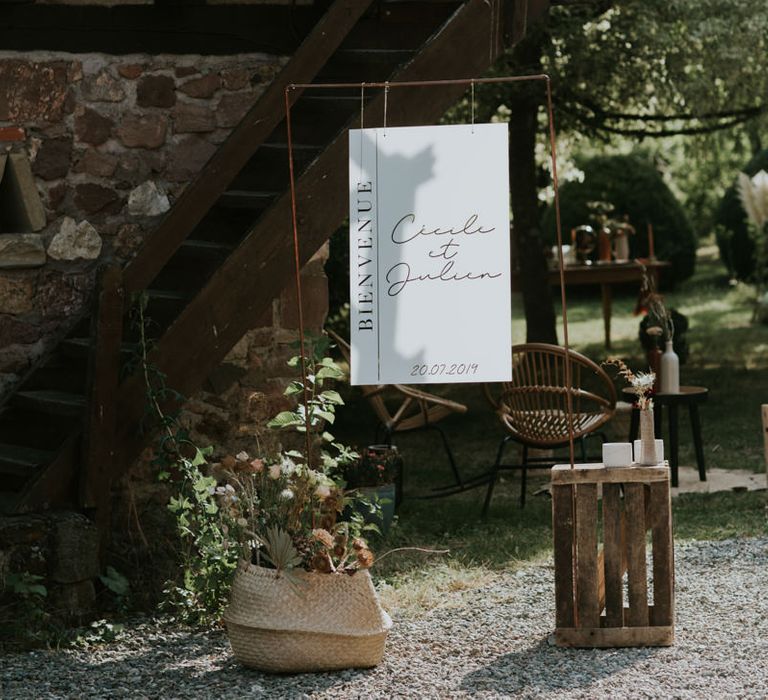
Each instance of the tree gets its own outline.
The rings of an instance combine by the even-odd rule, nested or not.
[[[504,75],[549,73],[552,78],[558,132],[574,130],[607,140],[613,134],[638,138],[703,134],[747,124],[751,140],[760,141],[760,128],[765,125],[763,96],[768,88],[768,13],[763,0],[660,0],[555,0],[545,21],[530,29],[524,40],[502,57],[492,73]],[[541,171],[535,160],[537,134],[542,133],[544,94],[539,84],[492,84],[477,88],[477,118],[488,118],[504,104],[510,111],[510,180],[512,191],[513,247],[525,264],[521,266],[521,280],[527,323],[527,341],[553,342],[556,338],[554,309],[548,283],[539,222]]]

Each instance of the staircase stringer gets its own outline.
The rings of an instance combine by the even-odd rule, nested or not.
[[[311,82],[337,49],[371,4],[373,0],[336,0],[315,26],[288,62],[222,145],[213,155],[196,179],[186,187],[180,198],[124,270],[124,283],[127,294],[145,290],[187,237],[199,223],[284,117],[284,89],[289,84]],[[301,92],[297,91],[293,98],[297,100]]]
[[[286,65],[194,180],[187,187],[169,212],[147,239],[135,258],[123,269],[123,288],[125,296],[147,289],[153,280],[284,117],[284,89],[289,84],[311,82],[327,62],[370,6],[373,0],[336,0],[310,32]],[[75,432],[62,444],[56,457],[26,485],[13,509],[18,512],[73,503],[73,494],[83,489],[76,483],[81,473],[80,464],[84,459],[81,448],[83,433]],[[105,465],[106,488],[115,476],[114,465]],[[294,100],[302,94],[296,90]]]
[[[293,272],[290,196],[287,192],[265,212],[241,244],[216,272],[166,332],[150,358],[165,375],[167,384],[185,396],[194,392],[248,330],[255,326],[285,286],[291,283]],[[393,81],[469,78],[483,74],[496,58],[490,5],[483,0],[470,0],[457,10],[443,27],[410,62],[392,77]],[[297,183],[301,264],[305,264],[328,239],[348,214],[346,197],[339,195],[347,191],[347,134],[345,129],[306,170]],[[409,91],[401,89],[390,95],[388,102],[388,124],[434,123],[466,90],[461,84]],[[120,471],[127,469],[140,451],[145,441],[134,431],[142,416],[144,390],[139,377],[132,377],[121,385],[119,396],[120,427],[116,451],[120,456]],[[381,94],[366,109],[366,124],[377,123],[383,114],[384,98]],[[346,127],[359,127],[359,118],[354,118]],[[425,100],[424,89],[432,91]]]

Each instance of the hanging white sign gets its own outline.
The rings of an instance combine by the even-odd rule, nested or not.
[[[351,130],[349,136],[350,227],[351,375],[352,384],[429,383],[505,381],[511,379],[511,326],[509,220],[508,140],[506,123]]]

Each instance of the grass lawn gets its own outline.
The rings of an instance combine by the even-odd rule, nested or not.
[[[449,467],[436,433],[427,431],[398,436],[397,443],[405,459],[406,495],[396,526],[376,548],[380,553],[392,547],[413,546],[451,550],[443,556],[395,553],[374,569],[384,584],[385,601],[389,585],[397,591],[396,606],[420,609],[446,604],[445,592],[478,586],[501,569],[551,554],[550,498],[531,495],[544,480],[530,482],[528,503],[522,512],[518,506],[519,480],[511,476],[497,486],[487,521],[480,520],[484,488],[443,499],[421,500],[407,496],[450,481]],[[681,383],[709,387],[710,399],[701,409],[707,467],[765,470],[759,405],[768,401],[768,326],[751,325],[748,293],[740,287],[731,287],[712,247],[701,249],[696,276],[665,296],[667,304],[688,316],[690,357],[681,370]],[[717,539],[768,534],[765,492],[687,494],[673,501],[676,539]],[[479,473],[490,466],[503,432],[476,384],[433,387],[436,391],[468,405],[468,414],[448,418],[443,423],[463,474]],[[569,300],[569,327],[572,346],[597,361],[605,359],[600,298],[596,295]],[[642,369],[644,357],[637,336],[639,319],[631,314],[637,298],[634,294],[614,294],[611,354],[620,356],[636,369]],[[347,408],[340,410],[334,433],[345,442],[360,446],[373,442],[375,419],[359,392],[347,390]],[[682,411],[680,464],[695,464],[686,411]],[[514,342],[525,342],[524,322],[515,319],[513,331]]]

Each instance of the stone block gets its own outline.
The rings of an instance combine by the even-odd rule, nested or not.
[[[0,269],[10,269],[39,267],[45,264],[46,260],[45,251],[41,235],[32,233],[33,234],[6,234],[0,235]]]
[[[24,129],[12,126],[0,127],[0,142],[17,142],[24,141],[25,137]]]
[[[125,118],[117,129],[117,135],[123,145],[129,148],[138,148],[157,149],[165,143],[167,128],[167,120],[164,116],[157,114],[148,114],[144,115],[129,115]]]
[[[253,105],[257,98],[257,93],[253,91],[244,92],[230,93],[222,95],[218,103],[216,110],[216,117],[218,126],[224,128],[231,128],[237,126],[248,111]]]
[[[93,183],[85,183],[75,186],[74,204],[86,214],[92,214],[101,213],[111,214],[119,212],[123,205],[123,201],[117,193],[111,188]]]
[[[38,515],[15,515],[0,517],[0,548],[8,548],[23,545],[39,544],[49,535],[49,525],[45,517]]]
[[[131,191],[128,200],[128,213],[134,216],[157,216],[167,212],[170,208],[169,200],[167,195],[159,189],[154,181],[146,181]]]
[[[252,73],[249,69],[237,67],[239,68],[231,68],[222,70],[221,75],[222,84],[225,89],[232,91],[241,90],[249,86]]]
[[[34,359],[42,353],[43,347],[42,341],[38,341],[38,343],[31,345],[11,344],[4,347],[0,347],[0,373],[10,373],[21,374],[29,368]]]
[[[36,342],[42,336],[42,330],[38,325],[25,321],[19,319],[13,316],[5,314],[0,314],[0,337],[4,343],[10,343],[28,344]]]
[[[200,137],[192,135],[183,138],[171,153],[166,173],[166,179],[172,182],[187,182],[191,180],[199,173],[216,150],[216,147]]]
[[[138,224],[123,224],[118,230],[113,241],[113,248],[116,254],[124,260],[130,258],[140,247],[143,241],[143,230]]]
[[[194,78],[182,84],[179,88],[179,90],[190,97],[197,98],[209,98],[218,90],[221,85],[221,78],[213,72],[199,78]]]
[[[188,76],[197,74],[200,72],[198,68],[194,66],[188,65],[177,65],[174,70],[175,76],[179,78],[188,77]]]
[[[100,571],[99,560],[99,533],[97,527],[85,516],[74,513],[63,513],[55,515],[52,536],[52,549],[53,553],[50,571],[50,576],[53,581],[60,583],[74,583],[97,577]]]
[[[144,71],[144,66],[140,64],[122,64],[117,67],[118,74],[122,77],[129,80],[134,80],[142,75]]]
[[[99,145],[105,142],[110,138],[114,124],[111,118],[105,116],[94,110],[86,107],[80,114],[76,114],[74,123],[75,135],[80,142],[87,143],[93,145]]]
[[[51,240],[47,252],[50,257],[57,260],[75,260],[79,259],[92,260],[99,258],[102,247],[102,240],[95,228],[87,221],[83,220],[78,224],[71,217],[66,217],[62,220],[59,230]]]
[[[136,99],[138,106],[143,107],[148,107],[171,108],[176,102],[176,91],[175,81],[172,77],[164,75],[146,75],[140,79],[137,86]]]
[[[33,174],[45,180],[55,180],[65,177],[69,171],[72,161],[72,152],[73,142],[71,136],[43,140],[34,160],[32,167]]]
[[[55,214],[63,205],[70,188],[64,180],[48,188],[47,199],[46,205],[50,213]]]
[[[214,114],[207,106],[187,103],[178,103],[172,112],[174,128],[174,133],[206,133],[216,130],[216,122]]]
[[[80,312],[91,295],[94,284],[93,273],[87,273],[65,274],[55,270],[49,270],[44,272],[38,284],[36,297],[37,309],[44,319],[56,321]]]
[[[63,117],[68,90],[68,73],[69,63],[64,61],[54,61],[36,62],[13,58],[0,60],[0,121],[23,123],[40,121],[57,122]]]
[[[52,586],[48,596],[49,604],[57,616],[80,621],[91,616],[95,612],[96,596],[94,584],[92,580],[76,582]]]
[[[109,178],[114,174],[118,164],[118,158],[114,155],[108,153],[104,153],[94,148],[88,148],[82,155],[73,168],[74,172],[100,177]]]
[[[103,69],[96,74],[88,76],[83,79],[81,89],[83,97],[88,101],[101,102],[121,102],[125,97],[125,92],[120,81],[111,74],[108,69]]]
[[[33,311],[37,284],[37,277],[23,272],[5,272],[0,277],[0,313],[11,314],[24,314]]]

